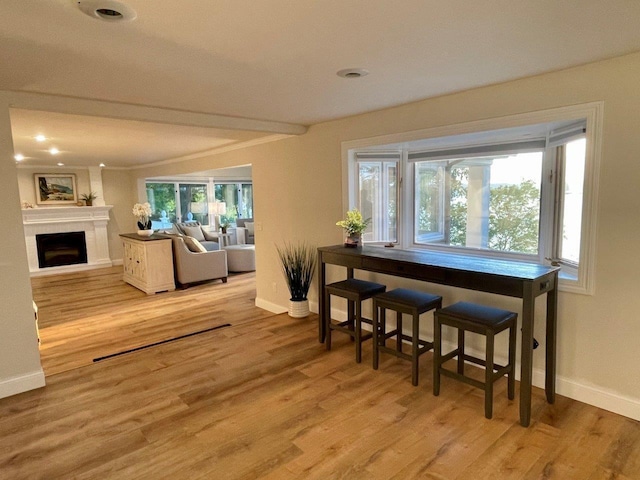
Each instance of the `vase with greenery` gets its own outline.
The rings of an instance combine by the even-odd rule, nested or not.
[[[132,213],[137,217],[138,235],[149,236],[153,233],[151,217],[152,213],[151,207],[149,203],[145,202],[146,203],[136,203],[133,208]]]
[[[86,206],[92,206],[94,200],[97,199],[97,195],[95,192],[91,192],[87,194],[86,193],[81,195],[81,199],[84,201]]]
[[[347,235],[345,241],[345,246],[350,247],[359,247],[362,243],[362,235],[367,228],[371,220],[372,219],[364,219],[360,211],[354,208],[346,213],[346,219],[337,222],[336,225],[342,227],[345,231]]]
[[[276,246],[288,288],[290,292],[289,315],[294,318],[301,318],[309,316],[309,305],[307,296],[315,270],[316,262],[316,253],[315,249],[305,243],[294,244],[286,243],[282,246]]]

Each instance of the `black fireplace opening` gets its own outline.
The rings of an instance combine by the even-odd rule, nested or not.
[[[87,263],[87,254],[85,232],[69,232],[50,234],[37,234],[36,238],[39,267],[44,268],[59,266]]]

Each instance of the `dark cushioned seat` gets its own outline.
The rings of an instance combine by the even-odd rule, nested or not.
[[[391,354],[403,359],[411,361],[412,367],[412,384],[417,387],[418,383],[419,356],[425,353],[433,348],[433,343],[419,339],[419,319],[421,314],[442,306],[442,297],[423,292],[402,288],[398,288],[375,296],[373,301],[374,307],[373,327],[374,337],[373,368],[378,370],[379,358],[379,353],[383,352]],[[386,309],[396,311],[396,329],[390,332],[386,333]],[[402,314],[412,315],[412,335],[404,335],[402,325]],[[411,341],[411,355],[402,352],[402,340]],[[396,349],[386,347],[386,339],[396,336]]]

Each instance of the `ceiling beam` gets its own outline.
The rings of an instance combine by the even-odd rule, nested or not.
[[[37,93],[6,91],[0,91],[0,97],[4,99],[11,108],[44,111],[76,115],[82,115],[186,126],[275,133],[289,135],[301,135],[307,132],[307,127],[302,125],[213,114],[131,104]]]

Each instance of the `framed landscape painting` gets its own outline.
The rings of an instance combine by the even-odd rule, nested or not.
[[[35,182],[36,198],[37,204],[44,205],[69,204],[76,204],[77,200],[76,180],[74,174],[35,174]]]

